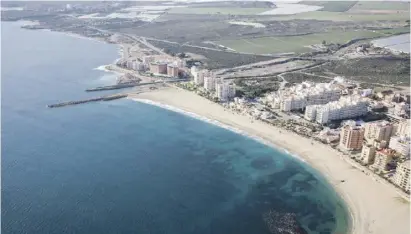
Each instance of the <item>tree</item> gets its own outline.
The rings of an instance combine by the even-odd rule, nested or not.
[[[326,45],[326,41],[324,39],[322,42],[322,45]]]
[[[186,54],[185,53],[181,53],[177,55],[179,56],[178,57],[181,59],[186,57]]]

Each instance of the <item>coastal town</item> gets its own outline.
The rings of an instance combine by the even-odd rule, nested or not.
[[[313,141],[320,142],[346,155],[347,159],[356,163],[359,169],[364,173],[377,176],[381,180],[387,182],[408,200],[411,188],[410,181],[410,95],[393,91],[389,89],[378,91],[368,88],[362,88],[355,82],[342,77],[337,77],[326,83],[317,83],[306,81],[291,86],[285,85],[276,91],[266,93],[260,97],[253,99],[237,96],[235,83],[217,75],[212,71],[192,65],[188,67],[184,56],[156,55],[143,54],[140,58],[131,52],[131,46],[122,46],[122,58],[117,61],[116,66],[140,76],[151,78],[150,82],[157,80],[158,84],[152,85],[152,90],[160,88],[168,81],[180,78],[185,80],[171,84],[167,86],[192,92],[222,106],[226,110],[241,115],[248,116],[251,121],[260,121],[298,134]]]
[[[382,10],[372,4],[358,2],[304,1],[302,7],[316,7],[314,11],[275,15],[270,13],[282,9],[282,4],[244,3],[159,3],[103,2],[89,7],[87,2],[39,7],[32,3],[16,11],[16,3],[10,3],[10,9],[3,12],[2,19],[8,21],[33,20],[21,27],[28,29],[48,29],[118,45],[121,57],[111,64],[101,66],[100,70],[117,74],[117,80],[105,83],[98,87],[85,87],[85,92],[103,93],[97,97],[47,105],[52,108],[125,98],[182,113],[249,137],[284,152],[322,174],[348,206],[351,225],[349,234],[362,234],[409,233],[411,123],[410,104],[410,36],[409,3],[381,4]]]

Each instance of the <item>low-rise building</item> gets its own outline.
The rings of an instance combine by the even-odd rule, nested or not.
[[[409,117],[410,107],[410,105],[404,102],[400,102],[402,103],[395,103],[393,109],[390,110],[391,114],[398,116],[404,116]]]
[[[378,140],[374,140],[371,144],[377,149],[379,149],[377,150],[383,149],[388,147],[388,142],[384,140],[380,141]]]
[[[409,156],[410,154],[410,139],[411,138],[407,137],[394,136],[390,138],[389,148],[394,150],[399,154],[400,154],[404,156]]]
[[[361,161],[364,164],[369,165],[374,163],[375,156],[376,152],[376,147],[372,145],[364,144],[366,145],[363,145],[361,153],[357,156],[357,160]]]
[[[336,129],[325,128],[315,137],[318,139],[323,142],[331,143],[334,142],[338,142],[340,138],[340,131]]]
[[[340,135],[340,147],[341,147],[346,150],[359,150],[361,149],[363,144],[364,130],[363,128],[356,126],[351,126],[347,125],[342,128]]]
[[[399,164],[396,169],[396,172],[393,178],[393,182],[404,190],[408,192],[411,190],[410,185],[410,160],[408,160],[404,162]]]
[[[376,153],[374,162],[371,167],[374,169],[381,171],[386,171],[388,168],[389,164],[393,161],[393,157],[395,153],[395,151],[390,149],[382,149],[384,150],[380,150],[376,151]]]

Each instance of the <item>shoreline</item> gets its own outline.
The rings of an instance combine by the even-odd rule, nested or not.
[[[343,199],[346,204],[350,220],[348,230],[352,234],[361,234],[365,233],[380,234],[392,233],[401,234],[406,234],[410,233],[410,222],[409,203],[403,204],[397,198],[395,191],[385,190],[382,184],[374,180],[357,170],[353,170],[347,162],[344,161],[342,153],[334,152],[325,146],[315,141],[314,146],[306,144],[310,139],[304,138],[294,133],[263,123],[251,123],[247,117],[225,111],[231,115],[246,119],[247,123],[246,125],[218,117],[220,112],[225,109],[219,105],[188,91],[182,90],[178,91],[197,97],[196,100],[202,100],[202,103],[208,103],[204,106],[196,104],[192,105],[192,101],[184,98],[175,102],[171,95],[166,93],[168,89],[176,92],[177,88],[168,88],[140,94],[133,94],[130,99],[141,102],[145,99],[147,104],[155,105],[157,102],[162,109],[166,105],[180,111],[183,114],[191,113],[203,118],[218,123],[217,125],[240,134],[244,135],[283,152],[306,164],[321,174],[334,189],[337,194]],[[337,185],[335,182],[340,180],[336,172],[333,163],[336,163],[338,168],[349,168],[349,172],[350,181],[361,177],[361,185],[353,189],[347,189],[347,183]],[[316,146],[325,152],[330,152],[338,155],[340,159],[333,154],[331,162],[321,162],[325,157],[312,154],[311,150],[300,149],[301,145],[316,149]],[[277,131],[277,140],[271,138],[272,134],[267,134],[252,127],[248,127],[248,125],[264,125],[264,129]],[[47,29],[39,29],[54,32],[60,32],[72,37],[86,39],[111,44],[106,41],[66,32],[54,31]],[[278,138],[278,134],[282,136],[286,135],[299,139],[289,144]],[[207,113],[206,109],[210,106],[218,106],[221,111]],[[366,182],[372,183],[371,187],[366,193],[362,192],[368,184]],[[121,44],[117,43],[112,43],[119,47],[121,50]],[[370,211],[380,207],[383,207],[375,212]],[[185,105],[183,104],[191,101],[191,105]],[[155,97],[159,93],[165,96]],[[102,70],[100,65],[96,70]],[[388,218],[387,215],[395,214]],[[356,195],[361,192],[361,196]],[[109,65],[101,65],[105,67]],[[114,72],[109,70],[107,72]]]
[[[273,142],[260,136],[252,134],[239,128],[223,122],[203,116],[191,111],[181,109],[177,107],[156,101],[134,97],[127,97],[127,99],[142,103],[159,107],[164,109],[182,114],[213,125],[217,126],[241,135],[256,141],[281,152],[295,159],[301,163],[313,169],[325,179],[328,184],[332,187],[337,195],[344,203],[347,213],[348,217],[348,222],[349,226],[347,227],[348,233],[355,234],[352,224],[354,219],[354,213],[351,208],[350,201],[346,196],[344,191],[340,191],[340,189],[330,182],[329,174],[321,171],[316,168],[308,162],[300,155]]]
[[[348,227],[349,233],[356,234],[370,233],[377,234],[395,233],[402,234],[410,233],[409,221],[410,217],[409,210],[409,204],[404,203],[396,192],[390,189],[385,189],[384,185],[356,169],[345,161],[342,154],[321,143],[315,142],[311,144],[312,140],[300,136],[294,133],[257,121],[252,122],[248,117],[230,112],[219,105],[188,91],[172,87],[149,92],[129,95],[129,99],[160,107],[199,119],[253,139],[283,152],[305,164],[323,176],[343,201],[348,212],[349,225]],[[341,179],[347,182],[340,183]],[[392,215],[387,219],[387,214]]]

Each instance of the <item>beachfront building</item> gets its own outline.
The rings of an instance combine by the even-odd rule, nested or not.
[[[394,132],[394,128],[392,124],[387,121],[375,121],[377,122],[373,122],[365,124],[364,138],[366,139],[368,143],[372,143],[375,140],[380,141],[384,141],[388,142],[393,134]]]
[[[362,163],[368,165],[373,164],[374,162],[376,151],[376,147],[372,145],[366,144],[362,147],[361,155],[360,153],[356,158]]]
[[[306,107],[305,118],[311,121],[315,121],[321,124],[324,124],[334,120],[339,120],[352,118],[361,116],[365,115],[368,111],[367,106],[367,102],[362,97],[358,96],[349,96],[345,97],[341,97],[338,101],[331,102],[324,105],[314,105]]]
[[[155,63],[151,63],[150,66],[150,71],[155,74],[167,74],[167,63],[164,63],[159,62]]]
[[[339,99],[341,95],[341,87],[335,84],[331,83],[320,83],[316,84],[311,82],[302,82],[302,83],[284,90],[280,90],[269,95],[268,95],[267,99],[271,101],[274,108],[278,108],[282,111],[288,111],[304,109],[305,107],[310,105],[325,104],[329,102],[335,101]]]
[[[216,96],[222,101],[227,101],[235,97],[235,88],[234,84],[224,83],[218,83],[220,84],[216,84]]]
[[[340,131],[336,129],[325,128],[315,137],[318,139],[323,142],[327,142],[328,144],[334,142],[338,142],[340,138]]]
[[[411,190],[410,187],[410,160],[408,160],[404,162],[399,164],[396,169],[396,172],[393,178],[393,182],[398,186],[404,190],[408,192]]]
[[[410,154],[410,138],[408,137],[392,136],[389,143],[389,148],[395,150],[397,153],[402,155],[403,156],[409,156]]]
[[[196,66],[192,66],[190,69],[190,73],[193,77],[194,83],[195,84],[199,85],[196,83],[196,80],[198,76],[198,71],[199,71],[197,67]]]
[[[194,77],[194,84],[199,85],[199,86],[204,85],[204,77],[209,76],[210,74],[208,70],[199,70],[201,71],[197,71],[196,75]]]
[[[401,136],[410,137],[410,132],[411,120],[409,119],[405,119],[401,121],[400,121],[398,125],[397,124],[396,135]]]
[[[217,82],[217,79],[213,76],[205,76],[204,79],[204,88],[208,91],[215,91]]]
[[[169,64],[167,67],[167,75],[171,77],[178,77],[179,75],[179,67],[177,65]]]
[[[305,112],[304,118],[310,121],[314,121],[316,120],[317,110],[317,109],[321,108],[321,105],[309,105],[311,106],[307,106]]]
[[[393,161],[393,157],[395,153],[395,151],[390,149],[384,149],[376,151],[376,153],[374,162],[371,166],[371,168],[380,171],[386,171],[388,168],[389,164]]]
[[[363,128],[356,126],[351,126],[347,125],[342,128],[340,135],[340,147],[346,150],[359,150],[361,149],[363,144],[364,130]]]

